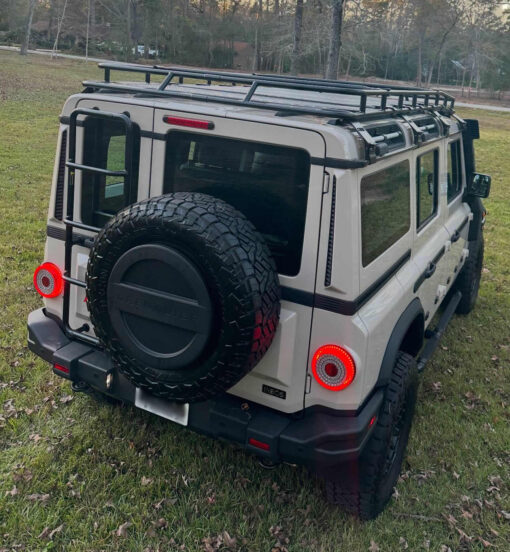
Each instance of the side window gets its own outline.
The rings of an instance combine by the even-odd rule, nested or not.
[[[460,144],[460,140],[449,143],[447,160],[448,164],[447,181],[447,193],[448,203],[458,195],[462,189],[462,161]]]
[[[410,166],[408,160],[362,178],[360,187],[361,199],[362,256],[362,265],[366,266],[379,256],[401,237],[406,234],[410,227]]]
[[[82,181],[81,216],[83,223],[94,226],[101,227],[121,209],[135,202],[137,197],[139,151],[139,133],[135,132],[132,155],[133,159],[133,168],[130,181],[123,176],[105,175],[87,171],[83,171]],[[124,125],[119,121],[113,121],[97,117],[90,117],[85,120],[84,127],[84,141],[83,164],[89,166],[112,171],[124,171],[126,162],[126,133]]]
[[[438,199],[438,149],[428,152],[422,155],[417,158],[416,172],[417,200],[417,227],[421,228],[437,213]]]
[[[167,137],[163,193],[186,191],[205,193],[226,201],[244,214],[264,237],[273,256],[279,273],[292,276],[297,275],[300,269],[304,236],[310,169],[310,157],[306,151],[294,148],[171,130]]]

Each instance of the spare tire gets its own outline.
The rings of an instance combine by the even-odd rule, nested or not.
[[[86,294],[92,325],[102,346],[111,356],[113,362],[133,384],[157,396],[180,402],[194,402],[207,399],[230,388],[255,366],[269,348],[277,328],[280,309],[280,289],[275,265],[266,243],[245,216],[223,201],[205,194],[180,192],[153,198],[134,204],[120,212],[102,229],[96,238],[88,261]]]

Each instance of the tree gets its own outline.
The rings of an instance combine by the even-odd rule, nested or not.
[[[333,5],[331,23],[329,41],[329,49],[325,77],[328,79],[337,79],[339,59],[341,43],[341,37],[343,18],[344,0],[333,0]]]
[[[29,45],[32,26],[32,22],[36,3],[36,0],[30,0],[29,7],[29,11],[26,22],[25,35],[23,42],[20,49],[20,55],[26,55],[28,51]]]
[[[303,21],[303,0],[296,0],[296,4],[294,20],[293,46],[291,58],[291,65],[290,72],[295,75],[299,72],[300,66],[301,44],[301,40]]]

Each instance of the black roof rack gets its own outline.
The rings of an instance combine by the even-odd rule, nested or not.
[[[399,86],[391,87],[374,83],[365,83],[279,75],[241,73],[119,63],[115,62],[105,62],[98,65],[104,69],[104,81],[83,81],[87,92],[102,91],[122,92],[154,97],[175,97],[224,104],[276,110],[279,115],[292,114],[308,114],[332,117],[345,121],[360,121],[380,118],[382,112],[387,116],[405,115],[427,112],[438,112],[448,115],[453,114],[454,98],[445,92],[420,88]],[[199,85],[190,90],[191,86],[182,86],[185,79],[204,81],[209,85],[213,83],[236,85],[242,85],[247,91],[236,90],[234,94],[217,95],[218,88],[208,89]],[[111,82],[111,70],[134,73],[145,74],[145,84]],[[157,85],[151,84],[151,78],[154,74],[163,77],[163,81]],[[294,96],[291,91],[302,91],[318,95]]]

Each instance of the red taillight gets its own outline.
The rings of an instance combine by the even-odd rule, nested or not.
[[[58,364],[54,364],[54,369],[65,374],[70,374],[70,369],[64,366]]]
[[[354,359],[348,351],[341,347],[336,345],[324,345],[317,350],[312,359],[312,368],[313,374],[317,382],[323,387],[329,390],[338,391],[344,389],[351,384],[355,376],[356,371]]]
[[[270,445],[266,443],[257,440],[253,438],[249,438],[248,442],[250,445],[263,450],[268,451],[270,450]]]
[[[63,290],[64,282],[61,271],[57,265],[46,261],[35,270],[33,280],[34,286],[37,292],[42,296],[48,298],[54,298],[60,295]]]
[[[376,416],[374,415],[371,419],[369,423],[369,428],[373,426],[376,420]]]
[[[214,123],[210,121],[201,120],[179,117],[171,116],[167,115],[163,117],[163,122],[174,125],[187,127],[194,128],[211,130],[214,129]]]

